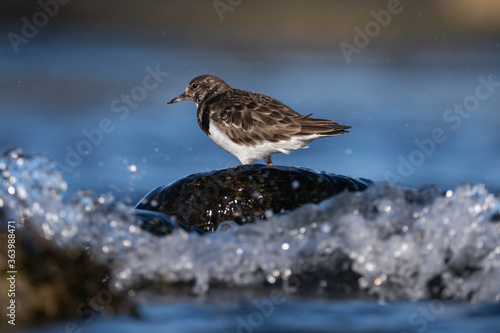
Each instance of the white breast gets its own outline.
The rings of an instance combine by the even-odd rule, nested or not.
[[[294,137],[291,140],[272,143],[273,142],[266,142],[251,146],[240,145],[235,143],[222,131],[218,127],[212,119],[210,121],[209,133],[210,131],[209,137],[219,146],[239,159],[242,164],[249,164],[272,154],[281,153],[289,154],[290,151],[298,149],[307,148],[308,143],[321,137],[321,135],[317,135]]]

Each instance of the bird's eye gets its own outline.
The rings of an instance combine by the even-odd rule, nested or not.
[[[198,84],[194,83],[192,85],[193,90],[194,88],[195,90],[198,86]]]

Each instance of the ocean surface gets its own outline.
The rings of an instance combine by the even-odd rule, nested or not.
[[[166,291],[127,291],[139,306],[139,318],[107,313],[76,323],[81,332],[123,331],[184,332],[435,332],[446,329],[455,332],[497,332],[500,325],[500,171],[500,79],[499,44],[482,44],[450,50],[417,49],[396,53],[367,48],[349,65],[338,50],[298,50],[292,53],[232,52],[208,47],[200,52],[185,44],[163,44],[137,38],[135,45],[109,34],[100,36],[88,31],[47,30],[15,54],[8,48],[0,50],[0,137],[1,201],[14,219],[24,209],[32,213],[39,233],[63,246],[70,243],[89,250],[99,262],[113,263],[111,289],[126,290],[139,280],[185,286]],[[364,193],[345,193],[317,205],[309,205],[266,222],[239,227],[228,222],[222,231],[205,236],[178,231],[159,239],[119,218],[151,189],[193,173],[239,165],[237,159],[216,146],[197,126],[194,103],[165,104],[183,91],[190,80],[200,74],[215,74],[234,87],[271,95],[298,111],[352,126],[349,134],[315,141],[307,149],[273,157],[274,163],[372,179],[378,183]],[[33,329],[29,332],[63,332],[67,323],[63,322]],[[346,282],[341,278],[345,272],[355,279]],[[349,293],[351,282],[359,291]]]

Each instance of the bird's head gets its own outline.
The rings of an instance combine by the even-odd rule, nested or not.
[[[231,87],[221,79],[215,76],[211,75],[201,75],[191,80],[186,89],[185,92],[173,99],[167,104],[175,103],[187,100],[192,100],[198,105],[204,100],[209,97],[212,97],[224,92],[225,91],[231,89]]]

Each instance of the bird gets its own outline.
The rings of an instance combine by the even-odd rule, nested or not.
[[[265,161],[267,165],[273,165],[271,158],[274,154],[281,153],[288,154],[294,150],[308,148],[309,143],[320,138],[345,134],[351,126],[341,125],[331,120],[312,118],[312,113],[304,115],[298,113],[288,106],[276,99],[262,94],[233,88],[221,79],[213,75],[200,75],[191,80],[184,92],[167,103],[170,104],[188,100],[193,101],[197,107],[197,120],[200,127],[216,144],[237,158],[243,164],[251,164],[261,159]]]

